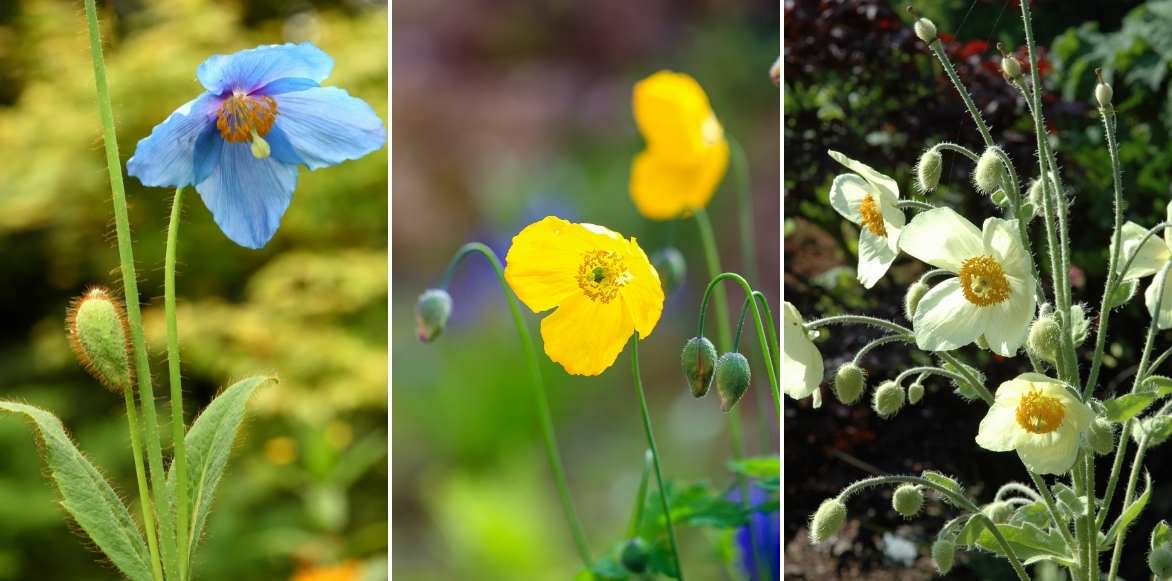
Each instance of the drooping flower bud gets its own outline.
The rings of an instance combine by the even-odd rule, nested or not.
[[[1000,150],[997,146],[991,146],[984,151],[978,160],[973,175],[973,182],[979,192],[991,196],[1000,188],[1006,173],[1004,165],[999,154]]]
[[[645,572],[649,563],[651,554],[650,546],[642,537],[634,537],[625,544],[619,557],[624,568],[633,573],[640,574]]]
[[[839,367],[834,377],[834,391],[837,398],[841,403],[848,405],[855,403],[861,395],[865,387],[865,371],[851,361]]]
[[[924,282],[918,280],[909,286],[905,294],[904,301],[904,313],[907,320],[913,321],[916,309],[920,301],[931,288]]]
[[[1148,565],[1154,576],[1160,581],[1165,581],[1172,578],[1172,547],[1165,545],[1156,547],[1148,554]]]
[[[717,355],[714,345],[705,337],[694,337],[689,339],[681,353],[681,365],[694,397],[703,397],[708,391],[713,378]]]
[[[892,417],[902,408],[905,402],[905,392],[903,386],[893,381],[884,381],[874,392],[872,402],[872,408],[879,416],[885,419]]]
[[[651,260],[653,266],[659,275],[664,294],[669,294],[681,285],[686,278],[686,262],[682,253],[676,247],[668,246],[659,250],[652,255]]]
[[[121,303],[103,288],[95,287],[73,302],[67,316],[69,342],[81,365],[106,388],[118,392],[132,388],[132,375],[129,359],[129,348],[127,323]]]
[[[926,193],[933,190],[938,186],[942,172],[942,156],[936,148],[928,148],[921,156],[916,166],[917,184],[921,193]]]
[[[938,38],[936,25],[931,20],[922,17],[917,19],[914,25],[914,31],[917,37],[924,42],[930,45]]]
[[[714,380],[721,399],[721,409],[726,412],[730,411],[749,387],[751,376],[749,362],[745,356],[737,352],[724,353],[716,362]]]
[[[429,289],[419,297],[416,307],[417,335],[421,342],[428,343],[436,339],[444,331],[452,309],[452,299],[448,292],[442,289]]]
[[[812,517],[809,529],[809,536],[812,544],[820,544],[840,532],[845,523],[847,512],[845,504],[839,498],[832,498],[823,501]]]
[[[1087,440],[1092,450],[1099,455],[1106,455],[1113,451],[1115,447],[1115,441],[1114,424],[1101,417],[1096,417],[1089,426],[1087,434]]]
[[[1035,320],[1030,327],[1026,344],[1028,350],[1037,358],[1052,364],[1056,362],[1061,343],[1061,329],[1059,323],[1053,315],[1044,315]]]
[[[924,499],[922,492],[915,485],[909,484],[903,484],[895,489],[892,498],[892,506],[895,511],[906,518],[911,518],[917,515],[922,508]]]
[[[911,405],[916,405],[921,401],[925,392],[925,388],[923,384],[918,381],[916,381],[908,387],[907,391],[908,401]]]
[[[937,570],[940,575],[945,575],[950,572],[954,563],[956,548],[955,544],[951,541],[944,539],[938,539],[933,544],[931,548],[931,554]]]
[[[1014,511],[1012,504],[1002,501],[995,501],[984,506],[981,510],[982,513],[995,523],[1000,524],[1007,522],[1012,515]]]

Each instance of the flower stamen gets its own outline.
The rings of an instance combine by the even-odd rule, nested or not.
[[[619,253],[600,250],[593,250],[585,253],[578,270],[577,282],[584,295],[594,301],[608,303],[615,298],[621,288],[631,280],[632,276],[626,267]]]
[[[264,137],[271,131],[277,115],[277,102],[270,96],[253,96],[242,93],[236,93],[224,100],[217,112],[216,126],[224,140],[233,143],[254,141],[254,136]]]
[[[871,194],[866,194],[862,200],[859,209],[862,225],[875,236],[886,237],[887,234],[882,213]]]
[[[1045,395],[1035,388],[1032,389],[1022,397],[1016,409],[1016,420],[1019,426],[1032,434],[1045,434],[1053,432],[1060,427],[1065,416],[1065,405],[1056,397]]]
[[[962,263],[959,276],[964,296],[971,303],[978,306],[988,306],[1000,303],[1008,299],[1011,293],[1008,281],[1000,264],[992,256],[983,255],[965,259]]]

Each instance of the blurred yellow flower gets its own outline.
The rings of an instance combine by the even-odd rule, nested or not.
[[[524,228],[513,240],[506,257],[505,278],[520,300],[536,313],[557,307],[556,311],[541,321],[541,330],[545,352],[569,373],[579,375],[598,375],[611,366],[634,330],[644,339],[651,334],[661,315],[664,296],[658,275],[634,238],[628,240],[609,229],[591,224],[576,224],[550,215]]]
[[[639,212],[648,218],[658,220],[676,219],[706,206],[725,175],[729,161],[729,145],[703,89],[695,79],[685,74],[668,71],[660,71],[637,83],[634,88],[633,105],[635,120],[648,146],[633,161],[630,180],[630,194]]]
[[[359,563],[355,561],[349,561],[338,565],[321,567],[307,567],[299,569],[292,577],[290,581],[358,581],[360,578],[361,568]]]

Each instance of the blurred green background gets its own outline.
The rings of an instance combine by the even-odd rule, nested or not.
[[[178,295],[188,421],[234,378],[274,371],[282,381],[258,391],[217,500],[195,571],[203,579],[286,579],[322,566],[344,565],[349,579],[386,577],[387,527],[386,329],[387,325],[387,149],[340,168],[301,173],[297,191],[275,239],[261,252],[245,250],[225,239],[194,192],[187,194],[179,250]],[[121,398],[103,390],[74,362],[62,327],[67,303],[91,284],[120,288],[109,193],[81,2],[6,0],[0,4],[0,280],[0,397],[22,400],[57,412],[85,451],[128,499],[136,493]],[[123,163],[153,126],[201,91],[194,70],[204,58],[262,44],[312,40],[336,59],[336,67],[328,81],[366,100],[387,121],[387,9],[382,3],[347,0],[280,2],[269,0],[108,0],[98,4],[105,26],[108,68]],[[0,579],[115,579],[115,575],[68,525],[43,472],[29,429],[16,418],[0,420]],[[172,191],[145,188],[129,177],[127,187],[157,393],[165,393],[161,284],[164,237]],[[168,420],[165,398],[160,397],[160,420]]]
[[[693,75],[705,88],[726,131],[741,142],[751,161],[758,278],[752,281],[777,307],[779,110],[777,89],[767,75],[778,54],[778,3],[742,1],[457,1],[404,0],[395,4],[393,19],[394,180],[393,237],[393,573],[398,578],[419,581],[459,579],[498,580],[571,579],[580,569],[544,456],[521,348],[492,272],[479,258],[465,264],[451,286],[455,307],[449,330],[432,345],[416,341],[412,309],[419,293],[437,283],[452,254],[462,243],[479,239],[493,247],[502,261],[512,236],[527,224],[548,214],[601,224],[638,239],[648,254],[670,243],[680,247],[688,262],[687,281],[668,297],[658,329],[640,346],[643,372],[666,478],[730,485],[728,425],[714,394],[697,401],[690,396],[679,369],[679,350],[695,328],[699,299],[707,279],[694,221],[658,223],[640,217],[629,200],[627,181],[632,157],[643,147],[629,109],[634,82],[664,67]],[[570,487],[595,556],[622,539],[634,500],[645,446],[627,352],[600,378],[572,377],[542,357]],[[777,423],[766,377],[760,370],[741,404],[750,454],[776,453]],[[726,578],[718,553],[729,545],[706,529],[680,528],[684,568],[689,579]],[[710,206],[725,269],[747,271],[739,256],[735,196],[730,175]],[[756,367],[756,339],[749,334],[742,345]],[[734,309],[740,305],[740,291],[729,290]],[[525,316],[538,341],[536,316]]]

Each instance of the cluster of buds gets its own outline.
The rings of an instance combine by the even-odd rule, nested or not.
[[[717,358],[717,352],[712,342],[705,337],[692,337],[685,345],[681,353],[681,366],[693,396],[699,398],[707,394],[711,385],[714,384],[720,397],[722,411],[728,412],[733,408],[747,390],[751,382],[751,372],[749,362],[743,354],[734,351],[725,353]]]

